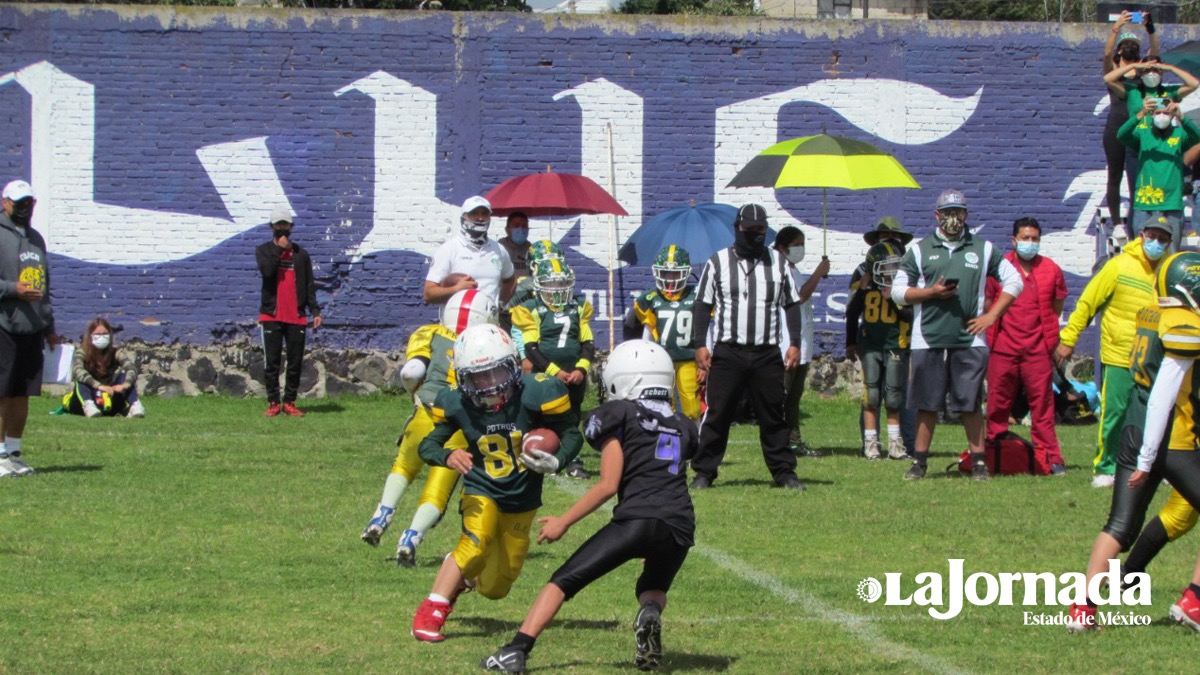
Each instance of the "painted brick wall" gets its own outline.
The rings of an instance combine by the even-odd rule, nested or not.
[[[40,200],[35,222],[52,244],[54,296],[62,332],[77,336],[90,316],[104,313],[146,341],[208,344],[254,333],[259,287],[252,247],[268,238],[267,214],[283,202],[298,214],[296,239],[313,253],[327,321],[316,340],[324,346],[395,349],[413,328],[436,317],[419,299],[428,257],[457,221],[457,204],[515,174],[543,170],[585,173],[614,191],[630,213],[611,233],[608,217],[535,221],[534,237],[551,236],[569,248],[583,290],[598,306],[599,343],[607,347],[608,256],[650,215],[690,201],[762,202],[777,226],[800,224],[809,236],[809,269],[822,250],[820,190],[730,190],[723,186],[754,153],[780,139],[825,132],[869,140],[897,155],[924,189],[829,192],[828,253],[835,268],[816,298],[821,342],[837,351],[847,276],[866,251],[860,236],[883,214],[893,214],[922,236],[930,231],[934,196],[948,186],[965,189],[979,233],[1004,245],[1013,219],[1033,214],[1047,227],[1043,250],[1067,267],[1073,297],[1081,290],[1095,253],[1091,219],[1102,198],[1104,159],[1099,141],[1104,117],[1099,58],[1107,26],[489,15],[252,10],[100,8],[7,5],[0,7],[0,126],[0,177],[30,177]],[[646,267],[618,269],[613,278],[618,314],[629,296],[653,284]],[[1193,28],[1163,28],[1167,47],[1198,36]],[[609,124],[615,174],[609,171]]]

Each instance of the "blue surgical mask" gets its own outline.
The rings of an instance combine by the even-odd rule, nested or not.
[[[1039,242],[1023,241],[1016,242],[1016,250],[1019,257],[1023,260],[1030,261],[1038,254],[1040,246]]]
[[[1143,250],[1149,260],[1156,261],[1162,258],[1166,251],[1167,246],[1164,244],[1156,240],[1145,240],[1143,244]]]
[[[510,232],[509,236],[512,241],[517,244],[525,244],[528,240],[528,236],[529,230],[526,228],[513,228]]]

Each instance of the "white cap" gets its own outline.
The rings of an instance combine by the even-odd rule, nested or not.
[[[294,223],[293,216],[289,207],[285,205],[276,206],[271,213],[269,223],[274,224],[280,222]]]
[[[463,203],[461,212],[464,214],[469,213],[479,208],[486,208],[490,213],[492,209],[490,202],[485,198],[481,196],[474,196],[469,198]]]
[[[29,183],[23,180],[15,180],[8,183],[3,189],[2,198],[15,202],[25,198],[33,196],[33,191]]]

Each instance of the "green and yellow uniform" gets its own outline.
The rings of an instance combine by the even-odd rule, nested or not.
[[[694,286],[689,285],[674,298],[657,289],[649,291],[637,297],[631,310],[631,319],[649,331],[650,339],[664,347],[674,362],[676,377],[676,388],[681,412],[690,419],[699,419],[700,413],[699,390],[695,361],[695,347],[692,337],[692,314],[696,296]]]
[[[430,410],[438,393],[453,386],[455,381],[452,362],[455,333],[441,324],[428,324],[420,327],[410,336],[405,353],[407,359],[422,358],[428,361],[425,378],[415,394],[413,410],[398,441],[398,449],[390,473],[402,475],[408,483],[412,481],[424,465],[418,451],[420,443],[433,429],[434,423]],[[457,471],[442,467],[431,467],[421,494],[418,504],[432,504],[444,513],[458,477]],[[464,448],[466,442],[460,433],[447,440],[446,448]]]
[[[572,301],[557,311],[547,306],[537,298],[531,299],[512,309],[511,314],[514,326],[521,330],[525,345],[535,344],[550,363],[545,369],[546,374],[554,375],[560,370],[590,370],[591,360],[585,357],[583,347],[585,343],[590,345],[594,339],[590,323],[594,313],[591,303],[580,295],[574,297]]]
[[[572,412],[566,387],[555,378],[540,374],[523,375],[513,396],[499,410],[484,410],[472,404],[454,387],[440,392],[431,410],[434,428],[420,444],[420,457],[433,466],[444,467],[448,453],[444,445],[456,433],[461,432],[466,440],[465,448],[471,455],[473,467],[465,476],[462,500],[463,534],[452,554],[466,579],[479,578],[478,592],[489,598],[504,597],[519,574],[528,548],[530,527],[541,502],[543,475],[527,469],[517,461],[525,433],[537,428],[550,428],[560,436],[561,446],[557,454],[561,466],[565,466],[579,454],[583,439],[577,428],[577,416]]]

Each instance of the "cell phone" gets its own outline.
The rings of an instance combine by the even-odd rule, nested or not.
[[[1131,22],[1137,24],[1142,24],[1144,17],[1144,12],[1140,11],[1130,11],[1131,18]]]
[[[943,285],[946,287],[952,289],[957,287],[959,282],[958,278],[948,278],[943,280]]]

